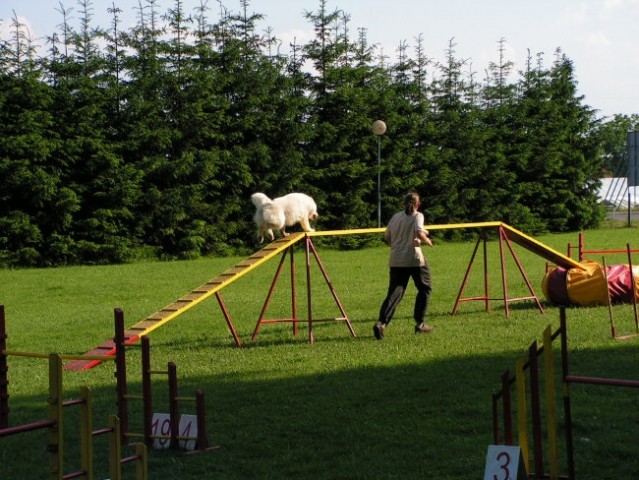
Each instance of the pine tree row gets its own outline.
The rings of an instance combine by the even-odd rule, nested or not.
[[[11,37],[1,41],[0,66],[0,266],[45,266],[128,261],[149,250],[162,259],[243,253],[256,248],[250,194],[259,190],[272,197],[298,190],[313,195],[320,209],[319,229],[363,228],[377,225],[378,159],[381,163],[382,222],[387,221],[405,192],[413,190],[424,196],[426,222],[433,224],[500,220],[532,234],[548,231],[566,231],[598,226],[604,212],[596,199],[603,164],[594,111],[578,96],[573,64],[559,49],[547,68],[542,54],[531,56],[520,73],[504,56],[504,40],[498,42],[498,61],[491,64],[482,81],[456,53],[452,39],[441,63],[428,57],[421,36],[413,47],[400,43],[397,60],[391,63],[368,41],[365,28],[351,33],[350,18],[344,11],[328,11],[325,0],[305,16],[316,36],[306,44],[281,45],[269,31],[257,33],[263,16],[250,13],[250,1],[242,0],[240,12],[212,12],[204,1],[194,12],[185,12],[181,0],[166,12],[158,12],[157,0],[141,0],[135,9],[126,13],[113,6],[109,27],[94,27],[91,0],[79,0],[79,28],[71,26],[69,9],[58,8],[62,20],[58,31],[46,39],[46,51],[39,50],[14,17]],[[370,127],[377,118],[386,121],[388,132],[376,138]],[[369,239],[338,239],[342,247],[356,248]],[[122,31],[122,16],[136,14],[136,26]]]

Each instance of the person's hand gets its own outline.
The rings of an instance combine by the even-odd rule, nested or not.
[[[428,235],[427,231],[426,231],[418,233],[418,236],[415,237],[414,242],[414,246],[417,247],[421,246],[422,243],[426,243],[425,244],[430,247],[434,247],[432,241]]]
[[[426,237],[424,241],[424,243],[430,247],[433,247],[433,243],[431,239],[429,238],[431,237]]]
[[[429,231],[425,229],[418,235],[418,237],[417,238],[430,247],[434,247],[432,241],[429,236]]]

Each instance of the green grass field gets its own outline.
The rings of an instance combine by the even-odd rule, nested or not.
[[[540,342],[545,328],[559,326],[559,310],[543,301],[541,284],[547,261],[515,245],[515,250],[546,311],[542,315],[531,300],[510,303],[510,317],[506,318],[503,302],[492,300],[488,314],[482,302],[463,302],[455,316],[450,316],[475,243],[450,243],[435,239],[435,248],[424,250],[432,268],[434,284],[428,322],[437,328],[431,335],[414,336],[411,316],[415,291],[411,285],[383,341],[374,340],[371,330],[387,287],[387,247],[344,252],[318,248],[323,263],[358,336],[352,339],[344,321],[315,324],[315,343],[310,345],[305,322],[294,337],[290,324],[264,324],[254,343],[250,340],[278,262],[275,258],[224,289],[222,295],[245,348],[236,348],[217,302],[212,297],[150,334],[153,369],[165,369],[168,361],[176,363],[181,396],[191,396],[198,387],[205,392],[209,441],[221,449],[193,456],[171,451],[151,451],[149,461],[150,478],[165,479],[472,479],[483,478],[486,450],[492,442],[491,395],[499,389],[501,375],[536,341]],[[0,270],[0,303],[6,306],[9,350],[82,354],[113,336],[113,308],[122,308],[129,327],[239,262],[242,258],[210,258],[193,261],[32,270]],[[636,478],[639,471],[636,449],[638,389],[577,385],[571,387],[577,479]],[[608,307],[568,309],[568,339],[572,374],[638,380],[639,338],[622,341],[611,339]],[[10,422],[14,425],[46,419],[48,370],[46,360],[9,357]],[[48,479],[47,432],[39,431],[0,439],[0,478],[4,480]],[[88,371],[64,373],[65,399],[78,398],[80,386],[89,386],[94,396],[94,429],[106,426],[108,416],[117,413],[113,364],[104,364]],[[638,237],[635,229],[611,228],[586,232],[587,249],[624,248]],[[340,314],[315,262],[312,266],[313,317],[334,317]],[[77,412],[65,409],[65,472],[79,468]],[[284,270],[267,313],[268,318],[290,317],[290,271]],[[307,305],[303,249],[295,249],[299,318],[306,319]],[[502,297],[497,242],[488,243],[490,295]],[[612,310],[619,335],[635,331],[632,305],[618,305]],[[141,393],[139,349],[128,349],[129,393]],[[529,295],[512,259],[507,255],[509,298]],[[476,260],[463,297],[483,295],[482,256]],[[166,377],[154,377],[155,412],[168,412]],[[536,238],[562,253],[579,239],[576,233]],[[106,440],[95,439],[97,479],[107,478]],[[131,430],[141,432],[141,408],[131,401]],[[606,264],[627,263],[627,255],[608,255]],[[123,467],[124,478],[134,478],[133,468]],[[183,404],[181,413],[195,413],[190,404]],[[560,425],[559,442],[563,449],[565,435]]]

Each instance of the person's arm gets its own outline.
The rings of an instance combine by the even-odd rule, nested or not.
[[[423,229],[417,231],[417,238],[423,243],[429,246],[429,247],[433,247],[433,245],[432,241],[428,235],[428,231]]]
[[[424,218],[422,213],[418,213],[416,217],[416,233],[415,242],[421,241],[430,247],[434,247],[432,241],[429,237],[429,232],[424,227]]]
[[[386,227],[386,230],[385,230],[383,239],[385,243],[389,246],[391,245],[391,231],[395,227],[393,227],[395,219],[393,216]]]

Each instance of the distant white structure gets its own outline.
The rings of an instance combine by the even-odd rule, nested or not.
[[[599,200],[615,208],[623,207],[627,207],[629,202],[633,206],[639,205],[639,186],[628,187],[628,182],[626,177],[607,177],[601,179],[602,184],[598,194]]]

